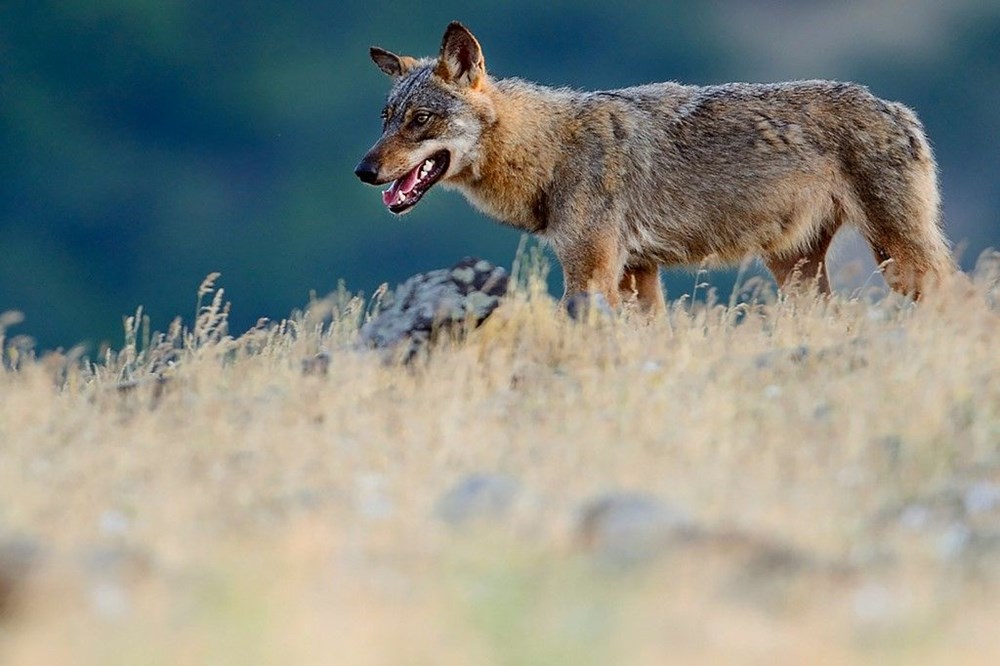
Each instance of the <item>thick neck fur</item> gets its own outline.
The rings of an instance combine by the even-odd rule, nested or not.
[[[573,92],[539,86],[516,79],[485,81],[480,93],[488,98],[493,117],[484,123],[476,157],[468,168],[452,180],[471,202],[486,213],[514,226],[536,232],[544,231],[548,221],[546,194],[557,167],[564,157],[560,148],[569,145],[565,135],[568,130],[566,120]]]

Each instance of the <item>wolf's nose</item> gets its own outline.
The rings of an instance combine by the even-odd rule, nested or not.
[[[369,184],[376,184],[378,177],[378,169],[373,164],[373,163],[366,159],[360,162],[355,169],[354,174],[363,182]]]

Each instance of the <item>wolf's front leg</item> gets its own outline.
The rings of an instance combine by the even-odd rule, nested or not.
[[[564,300],[577,293],[590,292],[602,294],[613,308],[617,308],[619,304],[619,283],[624,262],[619,251],[617,239],[609,234],[584,234],[585,238],[580,238],[569,244],[554,243],[554,248],[563,268],[565,285]]]

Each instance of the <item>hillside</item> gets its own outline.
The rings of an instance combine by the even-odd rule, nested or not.
[[[985,256],[976,277],[975,297],[953,288],[914,305],[901,299],[774,297],[767,282],[750,279],[737,294],[677,301],[663,320],[647,323],[634,316],[572,322],[529,276],[485,323],[463,340],[445,341],[405,368],[351,347],[373,304],[338,293],[289,318],[232,337],[227,327],[225,296],[207,281],[196,327],[150,336],[136,317],[127,322],[125,348],[85,362],[75,351],[35,359],[0,332],[0,661],[6,664],[106,663],[568,664],[866,660],[902,662],[996,663],[1000,653],[1000,357],[996,350],[998,257]]]

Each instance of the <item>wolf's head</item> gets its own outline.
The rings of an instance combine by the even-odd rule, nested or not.
[[[355,174],[364,182],[376,185],[392,183],[383,193],[383,201],[392,213],[401,214],[411,209],[432,186],[460,174],[474,164],[478,156],[478,144],[483,128],[493,120],[493,108],[489,97],[484,91],[487,81],[482,49],[473,34],[457,21],[447,27],[438,58],[419,59],[398,55],[377,47],[370,48],[371,59],[394,81],[383,110],[383,134],[356,167]]]

